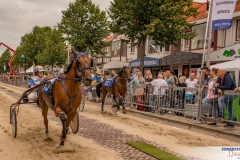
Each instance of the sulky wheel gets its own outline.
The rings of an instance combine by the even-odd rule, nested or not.
[[[12,131],[13,137],[16,138],[17,134],[17,116],[16,109],[15,108],[11,108],[11,114],[12,112],[11,117]]]
[[[70,125],[70,127],[73,133],[76,134],[78,132],[79,126],[79,118],[78,111],[75,116],[71,122]]]
[[[85,95],[83,95],[82,98],[81,104],[79,106],[79,110],[81,113],[84,109],[85,103]]]

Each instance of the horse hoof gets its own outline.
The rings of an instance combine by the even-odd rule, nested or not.
[[[64,146],[64,141],[61,141],[60,144],[60,146]]]
[[[123,114],[126,114],[126,110],[124,108],[122,111]]]
[[[47,139],[48,137],[49,139],[49,134],[47,133],[45,133]]]

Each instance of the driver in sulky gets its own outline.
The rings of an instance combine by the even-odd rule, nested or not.
[[[44,71],[45,71],[43,67],[41,65],[37,65],[34,70],[34,72],[35,76],[34,76],[29,79],[28,86],[30,88],[32,88],[40,84],[40,83],[45,76],[44,75]],[[36,88],[35,90],[31,92],[28,96],[28,100],[38,101],[37,100],[38,96],[38,92]]]

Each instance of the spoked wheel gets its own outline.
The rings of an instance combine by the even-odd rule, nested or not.
[[[80,105],[79,106],[79,110],[81,113],[84,109],[85,103],[85,95],[82,95],[82,100]]]
[[[17,134],[17,116],[16,109],[15,108],[11,108],[11,117],[12,131],[13,137],[16,138]]]
[[[72,131],[75,135],[78,131],[79,127],[79,120],[78,111],[75,116],[71,122],[70,125]]]
[[[14,105],[11,105],[10,108],[10,124],[12,124],[12,106]]]

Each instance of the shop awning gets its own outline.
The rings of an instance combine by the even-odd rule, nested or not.
[[[156,58],[148,57],[144,57],[144,67],[150,67],[159,66],[160,64],[160,60]],[[141,58],[138,58],[130,62],[130,66],[133,67],[140,67]]]
[[[116,61],[113,61],[109,62],[103,65],[103,70],[114,69],[118,68],[122,68],[123,66],[127,66],[130,64],[128,62]]]

